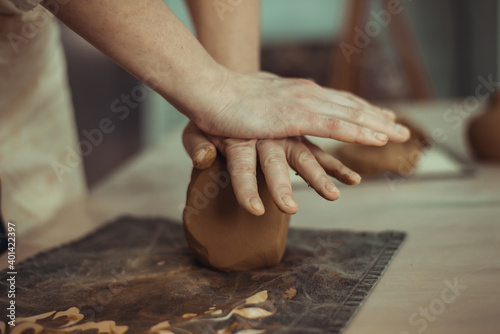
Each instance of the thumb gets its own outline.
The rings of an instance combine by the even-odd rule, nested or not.
[[[182,138],[183,144],[186,150],[193,162],[193,166],[198,169],[206,169],[210,167],[213,163],[217,155],[217,151],[215,147],[208,139],[205,135],[193,122],[189,122],[183,132]]]

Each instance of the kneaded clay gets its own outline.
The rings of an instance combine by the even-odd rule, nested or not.
[[[411,135],[410,139],[403,143],[398,143],[390,142],[383,146],[368,146],[357,144],[346,144],[340,147],[334,154],[341,162],[364,177],[375,176],[386,172],[390,172],[405,177],[412,175],[423,151],[426,146],[427,137],[421,129],[406,119],[399,118],[397,121],[410,129]]]
[[[203,170],[193,169],[187,193],[186,206],[183,213],[184,231],[189,246],[199,261],[205,265],[224,271],[242,271],[271,266],[280,263],[285,251],[290,216],[280,211],[274,203],[268,190],[260,165],[257,169],[257,177],[259,193],[265,208],[265,213],[261,216],[254,216],[247,212],[239,206],[232,187],[224,158],[219,156],[210,168]]]
[[[470,145],[476,158],[483,160],[500,161],[500,91],[496,91],[493,95],[485,109],[486,111],[471,121],[468,128],[468,133]]]

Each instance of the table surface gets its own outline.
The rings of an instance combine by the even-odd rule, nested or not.
[[[300,209],[292,219],[291,225],[296,227],[362,230],[370,231],[399,230],[407,233],[407,238],[380,281],[346,330],[345,334],[368,333],[500,333],[500,164],[476,164],[476,174],[468,177],[426,180],[402,179],[391,185],[383,179],[366,181],[355,187],[340,186],[342,197],[334,203],[325,201],[308,188],[298,188],[295,193]],[[180,221],[192,165],[181,145],[179,129],[155,146],[145,150],[125,166],[90,191],[89,195],[67,205],[46,224],[17,239],[17,261],[22,260],[38,252],[79,238],[118,216],[125,215],[169,217]],[[469,154],[463,138],[464,118],[461,127],[454,129],[455,122],[449,124],[444,116],[456,102],[444,101],[424,104],[400,105],[395,108],[409,114],[430,133],[443,138],[441,130],[447,138],[443,143],[465,157]],[[6,268],[7,261],[5,253],[0,259],[0,268]]]

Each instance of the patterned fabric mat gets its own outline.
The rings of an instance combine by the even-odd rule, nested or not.
[[[290,229],[286,253],[281,263],[271,268],[239,273],[223,273],[203,267],[194,259],[185,241],[181,224],[164,219],[150,219],[122,217],[81,240],[37,255],[17,265],[15,300],[16,312],[16,327],[9,327],[7,314],[0,322],[0,332],[24,333],[156,333],[160,334],[213,333],[341,333],[378,281],[405,237],[405,233],[393,232],[371,233],[332,230]],[[5,310],[11,304],[7,294],[9,287],[7,269],[0,273],[0,309]]]

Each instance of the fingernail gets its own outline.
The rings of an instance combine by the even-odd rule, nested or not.
[[[200,150],[195,154],[194,162],[197,163],[201,163],[206,155],[206,154],[208,150],[205,148],[204,148]]]
[[[325,184],[325,189],[329,192],[339,194],[338,190],[336,188],[333,184],[334,183],[329,182]]]
[[[397,124],[395,128],[397,132],[401,134],[401,135],[405,135],[406,136],[410,134],[410,130],[406,127],[400,124]]]
[[[384,142],[388,141],[388,136],[382,133],[376,132],[374,132],[375,137],[380,141]]]
[[[352,171],[350,171],[349,174],[350,178],[354,181],[359,181],[361,180],[361,176],[358,174]]]
[[[284,195],[282,198],[283,201],[285,205],[291,208],[296,208],[297,206],[296,202],[294,201],[292,197],[288,195]]]
[[[252,198],[250,201],[250,204],[253,209],[258,212],[262,212],[264,209],[263,205],[260,199],[256,198]]]

